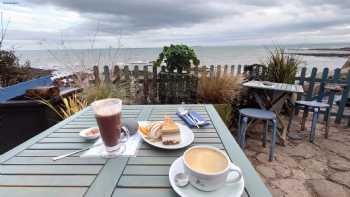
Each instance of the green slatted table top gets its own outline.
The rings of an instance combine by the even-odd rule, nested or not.
[[[170,165],[175,159],[183,154],[184,150],[167,151],[154,148],[143,142],[138,151],[136,157],[107,159],[97,158],[80,158],[79,154],[68,157],[58,161],[52,161],[52,157],[90,146],[93,142],[87,142],[78,137],[78,132],[82,129],[97,125],[90,107],[86,109],[61,122],[4,154],[0,156],[0,197],[11,197],[33,196],[40,197],[48,196],[53,197],[78,197],[82,196],[121,197],[143,197],[148,195],[153,196],[165,197],[178,196],[171,188],[168,179],[168,173]],[[187,105],[186,107],[197,112],[211,124],[204,129],[193,129],[195,139],[193,145],[211,145],[226,151],[232,161],[242,169],[245,179],[245,190],[243,196],[270,197],[270,193],[236,142],[212,105]],[[122,112],[124,117],[152,121],[162,120],[165,115],[169,115],[177,122],[183,122],[175,115],[178,105],[125,105]]]

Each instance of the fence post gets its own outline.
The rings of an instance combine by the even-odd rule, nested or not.
[[[322,77],[320,82],[319,93],[317,100],[319,102],[321,102],[324,96],[325,92],[325,85],[327,84],[328,78],[329,69],[328,68],[324,68],[322,73]]]
[[[153,68],[152,84],[152,92],[151,90],[152,95],[151,99],[152,103],[156,103],[157,99],[157,95],[158,97],[157,92],[157,66],[154,64],[153,63],[152,70]]]
[[[109,68],[108,65],[105,65],[104,68],[104,73],[103,71],[104,76],[104,80],[107,84],[108,83],[111,81],[110,76]]]
[[[343,91],[342,96],[340,101],[338,110],[335,121],[337,123],[341,123],[341,120],[346,106],[347,100],[348,102],[348,97],[350,89],[350,70],[349,70],[346,81],[346,85]]]
[[[161,104],[165,103],[166,99],[167,90],[166,83],[167,78],[166,80],[165,66],[163,66],[162,65],[161,70],[159,74],[159,85],[157,91],[159,96],[159,100]]]
[[[262,69],[262,73],[261,75],[262,79],[261,77],[262,80],[267,80],[267,74],[268,70],[267,66],[263,66]]]
[[[99,71],[99,67],[98,66],[94,66],[93,69],[93,74],[95,79],[95,83],[96,85],[100,84],[101,80],[100,81]]]
[[[210,79],[213,79],[214,77],[214,65],[210,65],[210,71],[209,75]]]
[[[186,74],[184,77],[185,81],[184,79],[185,83],[185,87],[184,87],[186,94],[185,99],[186,103],[190,103],[192,99],[191,96],[192,98],[192,87],[191,78],[189,74]]]
[[[143,91],[144,99],[145,103],[148,103],[149,89],[148,84],[149,86],[148,79],[148,66],[144,66],[143,69]]]
[[[113,83],[119,82],[120,78],[121,80],[121,75],[119,66],[117,65],[114,66],[113,75],[113,79],[114,77]]]
[[[206,65],[202,66],[201,71],[201,78],[207,78],[208,77],[207,74],[208,76],[207,67],[205,66]]]
[[[127,81],[131,80],[130,79],[130,74],[129,67],[126,65],[125,65],[123,70],[124,74],[124,79]]]
[[[230,74],[233,75],[234,75],[234,71],[235,67],[234,65],[231,65]]]
[[[196,66],[194,71],[195,71],[193,75],[190,74],[191,86],[191,98],[190,96],[191,102],[189,103],[197,103],[197,97],[198,81],[198,66]]]
[[[227,75],[228,71],[228,65],[224,65],[224,75]]]
[[[331,112],[333,105],[335,97],[335,92],[333,91],[332,90],[329,96],[328,103],[330,107],[328,108],[330,109],[327,109],[326,113],[331,113]],[[337,84],[339,81],[341,72],[342,71],[338,68],[334,70],[334,73],[332,83]],[[324,117],[324,120],[326,120],[326,117]]]
[[[312,100],[313,98],[313,93],[315,82],[316,77],[317,73],[317,69],[315,66],[312,70],[309,81],[309,86],[308,91],[306,95],[306,100]]]
[[[315,80],[317,72],[317,68],[315,66],[312,70],[311,75],[309,79],[309,83],[308,92],[307,92],[305,100],[309,101],[313,99],[313,91],[315,83]],[[307,116],[309,111],[307,107],[305,107],[302,120],[301,126],[301,130],[304,131],[305,129],[305,124]]]
[[[256,80],[259,80],[260,76],[260,67],[259,66],[255,66],[255,69],[253,66],[253,75]]]
[[[218,80],[221,76],[221,65],[217,65],[216,70],[216,78],[218,78]]]
[[[307,68],[305,67],[303,67],[301,71],[299,82],[299,86],[300,84],[303,88],[304,84],[306,73]],[[300,100],[302,95],[302,93],[299,93],[297,97],[297,100]]]
[[[194,68],[194,76],[198,77],[199,69],[198,65],[195,65]]]
[[[136,81],[138,80],[139,72],[139,67],[140,66],[136,65],[134,67],[134,71],[133,69],[132,73]]]
[[[240,65],[238,65],[237,72],[238,75],[242,74],[241,73],[242,66]]]

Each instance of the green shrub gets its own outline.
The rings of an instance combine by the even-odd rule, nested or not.
[[[164,47],[162,52],[160,53],[158,58],[155,63],[159,67],[163,61],[165,62],[167,67],[168,71],[174,71],[175,69],[180,73],[184,70],[185,70],[191,67],[191,64],[198,65],[199,65],[200,62],[195,53],[194,50],[186,45],[172,45],[172,43],[169,47],[167,46]]]
[[[284,49],[282,48],[278,48],[278,47],[273,50],[270,51],[270,55],[267,59],[266,65],[268,66],[267,75],[266,81],[267,80],[272,82],[293,84],[295,81],[295,77],[297,73],[298,67],[300,65],[301,61],[294,56],[286,53]]]
[[[30,67],[30,62],[27,61],[24,65],[20,65],[19,60],[14,53],[14,51],[0,50],[0,86],[4,86],[3,87],[15,84],[21,82],[29,80],[42,76],[46,76],[51,74],[50,70],[37,69],[33,68]]]

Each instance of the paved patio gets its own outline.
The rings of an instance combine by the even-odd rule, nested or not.
[[[262,131],[262,128],[256,127],[250,131],[245,150],[246,154],[274,196],[279,197],[343,197],[350,196],[350,129],[343,125],[339,125],[332,123],[330,125],[330,132],[329,139],[324,139],[324,124],[320,121],[317,129],[315,143],[313,144],[308,142],[308,138],[301,140],[290,140],[285,147],[278,145],[275,154],[275,160],[272,162],[268,162],[268,148],[263,148],[259,139],[259,134],[254,132]],[[292,128],[295,130],[300,130],[300,116],[294,120]],[[311,123],[309,115],[309,119],[306,124],[306,128],[310,128]],[[303,133],[308,134],[305,130]]]

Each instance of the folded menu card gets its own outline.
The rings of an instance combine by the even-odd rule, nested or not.
[[[101,138],[98,139],[91,148],[79,156],[82,157],[112,157],[123,156],[125,157],[136,156],[137,151],[141,143],[141,137],[140,135],[137,131],[135,134],[130,136],[128,140],[124,143],[120,143],[120,150],[119,150],[109,153],[106,152],[105,147],[103,143]]]
[[[209,124],[209,122],[208,122],[203,118],[196,112],[189,112],[189,115],[195,118],[196,119],[196,123],[200,126],[205,126]],[[197,127],[196,126],[188,115],[183,115],[178,112],[176,114],[191,128]]]

